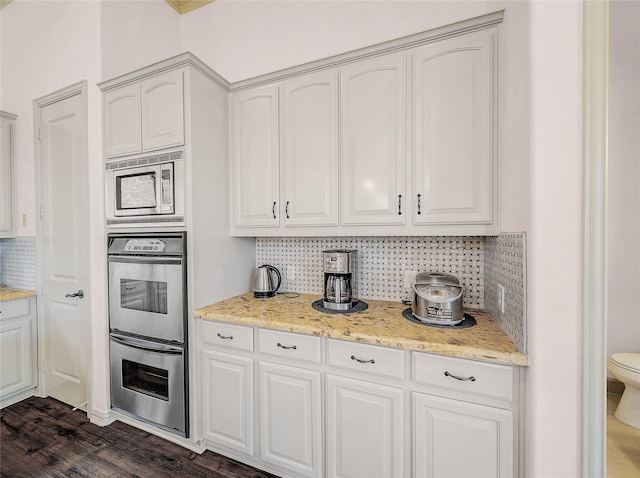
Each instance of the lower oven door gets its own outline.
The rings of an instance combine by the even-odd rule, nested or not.
[[[111,391],[111,402],[112,408],[151,423],[181,436],[188,437],[187,400],[185,373],[186,358],[184,348],[111,333],[110,339]]]

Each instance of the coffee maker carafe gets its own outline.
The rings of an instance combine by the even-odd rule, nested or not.
[[[348,310],[355,306],[358,301],[356,297],[357,293],[355,280],[356,274],[356,264],[357,250],[330,250],[323,252],[324,289],[323,306],[328,309],[337,310]]]

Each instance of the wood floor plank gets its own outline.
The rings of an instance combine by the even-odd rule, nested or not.
[[[275,478],[270,474],[208,451],[201,455],[144,431],[120,422],[103,427],[90,423],[84,412],[71,410],[69,406],[50,398],[44,399],[33,397],[2,409],[0,420],[0,478],[35,477],[85,477],[98,478],[107,477],[156,478],[184,476],[192,478]]]

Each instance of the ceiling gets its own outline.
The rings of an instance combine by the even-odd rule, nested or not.
[[[181,15],[185,14],[194,10],[201,7],[211,3],[216,0],[165,0],[175,11]],[[13,0],[0,0],[0,9],[1,9],[8,5]]]

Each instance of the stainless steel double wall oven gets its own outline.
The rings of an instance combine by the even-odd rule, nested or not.
[[[189,436],[188,390],[186,254],[186,232],[108,234],[109,313],[110,333],[111,405],[114,409],[185,437]]]

